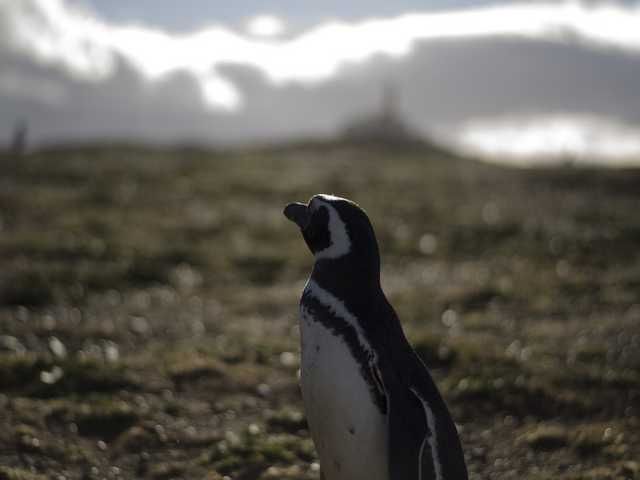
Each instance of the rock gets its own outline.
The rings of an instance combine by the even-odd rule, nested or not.
[[[558,425],[541,425],[534,430],[524,435],[522,438],[529,447],[535,450],[551,451],[563,448],[568,445],[568,436],[565,428]]]
[[[5,352],[17,354],[21,354],[26,352],[26,348],[16,337],[8,335],[0,335],[0,352]]]

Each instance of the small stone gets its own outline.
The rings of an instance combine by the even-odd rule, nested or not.
[[[7,352],[17,354],[25,353],[26,349],[24,346],[16,337],[7,335],[0,335],[0,352]]]
[[[458,316],[455,310],[451,309],[447,309],[442,313],[441,320],[444,325],[449,328],[453,328],[453,327],[457,326],[458,320]]]
[[[159,441],[163,442],[163,443],[168,441],[168,437],[165,429],[163,425],[159,424],[154,425],[154,430],[156,434]]]
[[[241,438],[234,432],[230,430],[227,430],[224,435],[225,439],[228,443],[229,444],[233,446],[236,446],[241,444]]]
[[[568,436],[566,430],[562,427],[558,425],[541,425],[534,430],[526,434],[523,438],[526,444],[532,449],[537,450],[551,451],[566,447],[568,444]]]
[[[148,323],[147,319],[141,316],[133,316],[130,321],[130,327],[132,331],[138,334],[143,335],[147,333],[150,329],[149,323]]]
[[[486,449],[482,447],[476,446],[472,448],[471,448],[470,452],[473,459],[482,460],[486,460]]]
[[[257,425],[253,423],[248,426],[248,433],[254,436],[259,434],[260,432],[260,427]]]
[[[265,397],[269,396],[271,392],[271,388],[268,384],[262,383],[257,386],[257,392],[260,396]]]
[[[185,263],[182,263],[173,270],[170,275],[170,280],[174,287],[183,291],[193,290],[202,284],[203,280],[203,276],[199,272],[189,265]]]
[[[297,359],[296,355],[291,352],[285,351],[287,352],[282,352],[280,355],[280,364],[286,367],[293,367],[297,365]]]
[[[632,476],[640,474],[640,462],[634,461],[627,461],[622,464],[622,473],[627,475]]]
[[[436,236],[429,233],[425,233],[420,239],[418,245],[420,252],[426,255],[433,255],[437,251],[438,245],[438,241]]]
[[[40,371],[40,378],[41,382],[49,385],[54,384],[60,380],[63,377],[64,373],[63,369],[58,366],[54,366],[51,370],[47,371]]]
[[[288,467],[280,466],[271,466],[266,470],[261,479],[266,480],[275,480],[299,478],[302,473],[301,467],[297,465],[293,465]]]
[[[105,341],[103,345],[103,349],[105,360],[112,363],[119,361],[119,350],[118,346],[115,342],[109,341]]]
[[[53,355],[57,357],[62,359],[67,357],[67,351],[66,347],[63,342],[59,339],[54,336],[49,338],[49,348]]]
[[[55,318],[53,315],[47,314],[42,319],[42,324],[45,330],[52,330],[55,328],[57,323]]]

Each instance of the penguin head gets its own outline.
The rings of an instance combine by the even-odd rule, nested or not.
[[[306,244],[314,255],[316,262],[334,262],[347,265],[359,271],[379,270],[379,256],[377,243],[374,231],[370,221],[364,210],[355,203],[347,199],[324,194],[319,194],[312,197],[306,205],[302,203],[292,203],[286,206],[284,215],[299,226]]]

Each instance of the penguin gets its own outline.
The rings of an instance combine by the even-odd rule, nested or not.
[[[307,203],[290,203],[284,210],[284,215],[299,227],[305,242],[315,259],[311,274],[304,288],[300,302],[300,326],[301,348],[300,386],[310,433],[318,454],[323,480],[467,480],[468,476],[462,448],[456,427],[445,403],[427,369],[406,338],[397,315],[384,294],[380,282],[380,254],[373,227],[365,211],[349,199],[318,193]]]

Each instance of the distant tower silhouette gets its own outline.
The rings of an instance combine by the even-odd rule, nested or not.
[[[26,121],[22,120],[17,122],[14,128],[13,134],[10,146],[10,153],[15,156],[21,156],[25,153],[27,146],[27,142],[28,126]]]
[[[381,113],[381,117],[388,121],[394,120],[398,118],[398,107],[397,109],[398,97],[397,91],[392,83],[387,83],[383,88],[382,94]]]
[[[399,107],[399,97],[397,89],[391,82],[386,82],[381,90],[380,104],[370,114],[359,117],[347,124],[343,130],[343,137],[358,142],[371,142],[397,144],[419,142],[420,137],[405,121]]]

